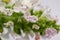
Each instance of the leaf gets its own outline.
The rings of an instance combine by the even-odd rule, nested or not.
[[[37,11],[35,11],[34,14],[35,16],[40,17],[43,13],[43,11],[41,10]]]
[[[1,1],[7,4],[11,1],[9,0],[3,0]]]
[[[23,16],[23,13],[21,12],[14,12],[13,11],[12,16],[15,17]]]
[[[40,17],[43,13],[43,11],[42,10],[36,11],[34,12],[33,8],[31,9],[30,10],[31,15],[36,15],[34,16]]]
[[[20,27],[16,25],[14,27],[14,32],[20,35],[21,35]]]
[[[1,23],[0,25],[0,33],[4,32],[3,31],[3,27]]]
[[[60,31],[60,25],[55,24],[51,25],[58,31]]]
[[[8,9],[14,9],[15,4],[11,4],[13,5],[6,5],[5,8]]]
[[[34,15],[33,10],[33,8],[31,8],[30,11],[31,15]]]
[[[2,40],[1,37],[0,40]]]

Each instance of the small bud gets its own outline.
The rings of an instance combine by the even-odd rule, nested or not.
[[[7,24],[9,25],[7,26],[13,26],[13,22],[11,21],[10,20]]]
[[[40,27],[38,25],[34,24],[32,27],[33,29],[37,29],[37,31]]]
[[[57,16],[54,18],[55,23],[58,21]]]
[[[13,26],[13,22],[12,21],[8,21],[10,22],[4,23],[4,26],[8,27]]]

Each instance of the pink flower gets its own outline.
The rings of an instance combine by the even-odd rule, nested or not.
[[[34,23],[38,21],[38,18],[35,16],[28,15],[24,16],[27,21],[32,22]]]
[[[57,30],[53,28],[47,28],[46,31],[46,37],[50,38],[56,34],[57,34]]]
[[[25,14],[24,12],[24,16],[31,16],[31,14],[27,11]]]

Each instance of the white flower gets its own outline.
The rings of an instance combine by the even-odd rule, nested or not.
[[[4,15],[5,14],[9,16],[11,16],[13,12],[11,9],[4,9],[3,13],[4,11]]]
[[[32,0],[23,0],[22,2],[23,6],[26,5],[29,9],[32,5],[30,1]]]
[[[37,1],[37,0],[18,0],[15,2],[14,11],[18,12],[21,11],[25,13],[26,11],[29,10],[30,8],[33,7],[33,5],[35,5],[36,6],[36,3],[38,5],[40,2],[39,2],[40,0]],[[32,5],[32,4],[34,4]],[[38,3],[39,2],[39,3]]]
[[[32,22],[34,23],[38,21],[38,18],[35,16],[24,16],[27,21]]]
[[[2,0],[1,0],[0,4],[1,2],[0,6],[1,4],[0,9],[0,11],[3,12],[4,12],[4,14],[11,16],[13,11],[14,10],[8,9],[5,8],[6,4],[3,3]],[[13,4],[9,4],[7,5],[11,5]],[[12,3],[12,0],[11,1]],[[2,7],[2,5],[3,5],[3,6]]]
[[[24,12],[31,8],[31,5],[30,0],[19,0],[15,2],[15,4],[14,11],[20,12],[18,11],[20,11]]]
[[[3,28],[3,33],[4,35],[8,33],[8,29],[7,28]]]
[[[38,21],[38,17],[34,16],[31,16],[30,21],[33,22],[37,22]]]
[[[10,26],[13,26],[13,22],[11,21],[10,21],[6,23]]]
[[[32,27],[33,29],[37,29],[37,31],[40,27],[38,25],[34,24]]]
[[[5,27],[9,27],[14,25],[15,24],[11,21],[9,21],[6,23],[3,24],[7,26]]]
[[[31,16],[31,14],[27,11],[25,14],[24,12],[24,16]]]
[[[4,7],[0,7],[0,11],[4,13],[6,15],[11,16],[13,12],[13,10],[9,9],[5,9]]]

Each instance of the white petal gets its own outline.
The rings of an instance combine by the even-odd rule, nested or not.
[[[37,22],[38,20],[39,19],[35,16],[31,16],[30,21],[33,22]]]
[[[5,34],[9,31],[8,30],[7,28],[3,28],[4,32],[3,30],[3,34]]]

